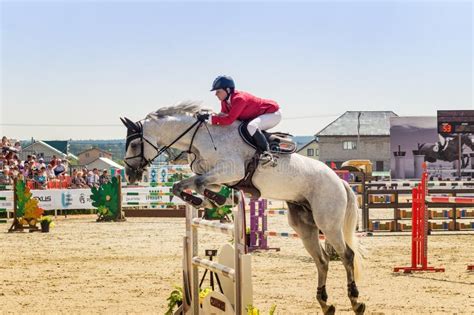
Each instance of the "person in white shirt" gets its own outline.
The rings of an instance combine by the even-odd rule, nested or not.
[[[56,178],[55,173],[53,169],[53,167],[50,163],[49,165],[48,163],[46,171],[46,175],[48,179],[52,179]]]

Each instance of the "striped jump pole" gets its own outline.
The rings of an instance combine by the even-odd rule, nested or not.
[[[203,268],[223,276],[231,280],[233,284],[233,288],[234,314],[241,315],[246,315],[245,307],[252,304],[252,293],[248,286],[251,288],[251,283],[247,285],[246,292],[243,292],[243,268],[242,259],[246,256],[245,251],[245,210],[243,200],[238,206],[238,210],[233,209],[234,220],[233,224],[220,223],[220,222],[202,219],[197,217],[198,213],[197,209],[187,205],[186,210],[186,235],[184,239],[183,269],[184,281],[184,288],[183,309],[189,311],[189,314],[198,315],[201,313],[199,279],[199,268]],[[233,236],[234,242],[233,258],[234,264],[234,268],[225,265],[217,262],[202,258],[198,256],[198,229],[203,229],[227,235]],[[231,301],[227,295],[221,301],[213,295],[211,305],[220,309],[228,307],[232,308],[226,300]]]
[[[158,206],[162,205],[169,206],[175,206],[176,204],[172,202],[168,202],[152,201],[124,201],[123,203],[122,201],[122,206]]]
[[[395,188],[400,189],[407,188],[413,188],[417,187],[420,183],[419,181],[399,182],[387,182],[382,181],[378,182],[367,183],[371,189],[380,189]],[[430,181],[426,183],[428,188],[470,188],[474,187],[474,181]]]
[[[173,196],[174,194],[170,192],[151,191],[142,191],[138,192],[126,192],[122,195],[129,196]]]
[[[269,215],[287,215],[287,210],[269,210],[265,211],[266,214]]]
[[[192,219],[192,226],[195,227],[199,227],[216,232],[218,232],[232,236],[234,236],[234,230],[235,226],[232,224],[221,223],[216,221],[212,221],[199,218],[196,218]]]
[[[298,234],[293,232],[283,232],[269,231],[265,231],[264,234],[265,236],[276,237],[294,238],[299,238]]]
[[[425,162],[423,165],[424,170],[420,185],[412,190],[412,241],[411,266],[403,267],[395,267],[394,272],[404,271],[404,273],[408,273],[421,271],[440,272],[444,272],[445,268],[432,267],[428,266],[428,212],[425,201],[427,196],[427,184],[428,175]]]
[[[192,260],[192,264],[195,266],[199,266],[199,267],[207,269],[215,273],[221,274],[222,275],[233,280],[235,280],[235,271],[234,269],[224,265],[220,264],[219,263],[198,257],[193,257]]]
[[[470,204],[474,205],[474,198],[466,197],[454,197],[434,196],[426,196],[425,199],[426,202],[435,203],[449,203],[466,204]]]
[[[292,238],[299,238],[299,236],[297,233],[293,232],[287,232],[269,231],[265,231],[264,234],[265,236],[269,237],[273,237]],[[325,236],[324,234],[320,234],[319,237],[319,239],[323,241],[325,240]],[[365,236],[367,235],[364,233],[358,233],[357,235],[358,237]]]

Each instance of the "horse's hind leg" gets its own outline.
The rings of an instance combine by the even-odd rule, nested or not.
[[[355,255],[352,249],[345,243],[342,231],[343,230],[329,229],[327,231],[323,231],[327,241],[335,250],[341,258],[341,260],[346,270],[347,275],[348,291],[348,296],[351,302],[352,308],[355,313],[359,315],[365,313],[365,304],[357,301],[359,296],[358,289],[355,282],[354,271],[354,261]]]
[[[319,230],[314,221],[311,211],[302,206],[288,202],[289,211],[288,216],[289,225],[295,230],[301,239],[306,249],[313,259],[318,270],[318,278],[317,299],[325,315],[330,315],[335,313],[335,308],[333,305],[327,304],[328,297],[326,289],[326,283],[329,264],[329,257],[321,245],[319,239]]]

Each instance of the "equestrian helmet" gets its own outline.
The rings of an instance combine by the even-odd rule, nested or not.
[[[228,88],[233,89],[235,89],[235,84],[233,79],[229,76],[222,75],[224,76],[218,76],[213,82],[211,91],[214,91],[220,89],[224,89],[224,90]]]

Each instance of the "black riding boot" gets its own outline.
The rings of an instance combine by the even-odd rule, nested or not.
[[[257,147],[258,153],[260,153],[260,161],[262,161],[262,164],[265,165],[271,162],[272,166],[275,166],[276,163],[272,154],[269,147],[269,144],[265,136],[262,132],[261,130],[257,129],[257,130],[253,136],[254,141]]]

